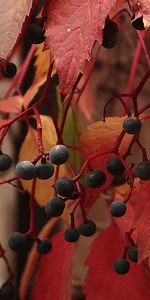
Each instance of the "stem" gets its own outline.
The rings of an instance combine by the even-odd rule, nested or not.
[[[144,32],[141,32],[137,31],[137,32],[139,39],[139,40],[141,43],[145,57],[149,70],[150,68],[150,59],[147,48],[145,44],[144,38],[146,34],[145,30]]]
[[[141,150],[143,155],[143,161],[147,161],[148,159],[147,155],[146,150],[142,145],[138,139],[137,138],[136,142]]]
[[[128,174],[130,182],[129,180],[129,183],[132,188],[134,182],[134,178],[131,171],[128,166],[124,159],[123,158],[118,152],[117,155],[121,161],[125,168]]]
[[[25,234],[26,237],[33,236],[35,239],[37,236],[35,232],[35,211],[34,204],[35,194],[36,182],[36,178],[34,178],[32,184],[32,189],[30,197],[30,223],[29,232],[28,230]]]
[[[122,130],[116,141],[114,145],[113,151],[111,151],[115,153],[118,152],[119,147],[125,135],[126,134],[124,130]]]
[[[114,96],[109,100],[108,101],[104,107],[103,120],[105,122],[106,113],[106,109],[109,104],[116,98],[118,98],[119,99],[121,103],[124,108],[125,111],[129,118],[131,116],[131,112],[129,111],[127,106],[122,99],[120,95],[116,95]]]
[[[73,178],[74,182],[78,181],[79,179],[83,174],[90,161],[96,158],[104,155],[113,153],[113,151],[109,151],[101,153],[97,153],[93,155],[92,155],[86,160],[81,169],[78,175]]]

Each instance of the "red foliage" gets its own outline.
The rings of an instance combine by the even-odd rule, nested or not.
[[[149,281],[146,277],[145,271],[143,265],[138,265],[134,263],[131,263],[130,271],[125,275],[120,275],[116,274],[113,270],[113,264],[115,260],[122,257],[126,243],[125,234],[114,224],[113,224],[101,234],[97,238],[92,245],[90,254],[87,260],[87,264],[89,265],[89,269],[85,284],[84,291],[88,300],[113,300],[118,299],[127,300],[125,299],[145,300],[149,299],[150,295],[150,290]]]
[[[95,40],[98,40],[101,44],[102,38],[102,31],[107,15],[111,9],[116,4],[116,0],[106,0],[105,2],[102,0],[94,0],[90,1],[86,0],[64,0],[66,1],[58,0],[48,0],[48,5],[47,9],[48,13],[48,17],[46,27],[46,35],[45,48],[50,49],[51,53],[51,58],[56,64],[56,69],[58,73],[60,80],[60,89],[62,94],[66,95],[69,91],[75,82],[80,72],[83,73],[85,65],[85,60],[90,60],[90,54]]]
[[[63,234],[63,230],[62,230],[56,234],[52,240],[53,248],[51,252],[43,257],[42,257],[39,269],[36,275],[34,286],[33,285],[32,298],[34,300],[40,300],[42,299],[47,300],[51,299],[60,300],[69,300],[71,296],[71,268],[72,254],[73,246],[68,243],[64,240]]]

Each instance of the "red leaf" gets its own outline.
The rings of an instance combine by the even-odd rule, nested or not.
[[[0,100],[0,112],[6,113],[10,114],[8,113],[20,113],[22,108],[23,100],[24,99],[20,96],[13,96],[5,100]]]
[[[63,234],[63,230],[62,230],[56,234],[52,240],[53,247],[52,251],[41,259],[41,263],[38,272],[36,276],[32,294],[32,300],[40,300],[42,299],[47,300],[51,299],[60,300],[71,300],[71,268],[72,252],[73,246],[68,243],[64,240]]]
[[[0,35],[1,39],[0,46],[0,58],[6,58],[14,46],[18,37],[19,33],[21,32],[22,26],[26,16],[29,15],[30,9],[31,9],[33,0],[25,0],[27,1],[21,0],[1,0],[0,3]]]
[[[84,291],[86,295],[86,300],[114,300],[119,299],[123,300],[130,299],[141,300],[146,300],[150,298],[150,290],[149,281],[146,277],[145,272],[143,265],[138,265],[134,263],[131,263],[131,267],[129,272],[125,275],[121,275],[117,274],[113,271],[113,265],[114,261],[122,256],[126,242],[125,237],[123,232],[119,230],[116,226],[112,224],[112,225],[101,234],[97,238],[92,245],[90,254],[87,260],[87,264],[89,265],[89,269],[88,274],[86,280]]]
[[[150,233],[149,235],[150,229],[150,203],[149,198],[150,190],[150,186],[149,182],[142,182],[140,190],[136,192],[136,194],[131,197],[131,203],[132,201],[134,202],[135,210],[134,224],[135,224],[137,231],[137,241],[139,252],[139,262],[143,261],[145,258],[149,257],[150,260]]]
[[[59,76],[60,80],[60,89],[62,94],[66,95],[69,91],[76,80],[80,72],[83,73],[85,65],[85,60],[90,60],[90,54],[95,40],[98,40],[101,44],[102,38],[102,30],[104,26],[105,19],[110,11],[116,4],[116,0],[91,0],[93,1],[85,0],[63,0],[48,0],[48,8],[47,6],[48,17],[46,27],[46,34],[45,49],[50,49],[52,61],[55,61],[56,65],[57,72]]]

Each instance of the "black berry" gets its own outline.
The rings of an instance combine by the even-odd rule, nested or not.
[[[52,248],[52,244],[50,240],[46,239],[44,240],[42,240],[42,241],[38,243],[37,247],[37,251],[41,254],[47,254]]]
[[[9,169],[11,167],[12,161],[11,157],[7,154],[3,153],[1,154],[0,155],[0,171],[5,171]]]
[[[0,295],[0,299],[3,300],[9,300],[13,299],[15,293],[14,288],[14,287],[11,283],[7,282],[5,283],[1,286]]]
[[[114,271],[119,274],[123,275],[129,272],[130,266],[129,262],[125,259],[123,258],[119,259],[117,259],[114,264]]]
[[[105,26],[103,30],[103,36],[106,37],[115,37],[117,35],[118,31],[118,26],[116,22],[109,20],[107,22],[106,20]]]
[[[45,180],[51,177],[54,173],[54,168],[53,164],[49,161],[46,161],[46,163],[41,163],[36,165],[36,173],[38,178],[41,179]]]
[[[139,163],[136,168],[135,172],[138,177],[143,180],[150,180],[150,161],[144,161],[140,163]]]
[[[20,177],[25,180],[29,180],[35,178],[36,176],[36,169],[35,165],[30,162],[32,161],[23,161],[19,162],[16,166],[16,174]]]
[[[117,37],[109,37],[105,36],[107,37],[104,36],[102,42],[102,46],[107,49],[111,49],[115,47],[117,44]]]
[[[143,16],[140,17],[131,21],[132,22],[132,26],[137,30],[145,30],[143,19]]]
[[[113,202],[110,206],[110,211],[112,215],[112,216],[117,217],[121,217],[126,213],[126,209],[127,209],[125,204],[123,202],[119,201],[117,201]]]
[[[138,261],[138,250],[137,246],[132,246],[134,247],[129,248],[127,252],[128,258],[133,262],[137,263]]]
[[[52,217],[56,217],[61,215],[62,214],[65,207],[65,203],[64,200],[58,197],[53,198],[52,200],[48,201],[48,202],[45,207],[45,211],[47,215],[47,216]]]
[[[110,174],[117,176],[118,175],[122,175],[124,173],[125,169],[125,168],[121,161],[118,157],[115,157],[111,158],[108,162],[107,166],[107,170],[108,170]]]
[[[92,188],[97,188],[104,184],[106,180],[106,176],[104,172],[100,170],[96,169],[94,170],[92,170],[87,174],[86,179],[87,185]]]
[[[141,127],[141,122],[138,118],[134,117],[130,117],[126,119],[125,119],[123,123],[123,128],[126,133],[131,134],[135,134],[140,131]]]
[[[6,78],[10,78],[14,77],[17,71],[17,68],[15,64],[10,62],[8,62],[7,64],[6,62],[6,66],[4,70],[3,68],[2,71],[3,76],[8,77]]]
[[[22,250],[24,246],[25,246],[27,241],[25,236],[21,233],[17,232],[15,232],[11,234],[8,240],[8,245],[10,249],[14,251],[18,251]]]
[[[84,236],[89,237],[87,236],[91,236],[95,234],[97,228],[96,227],[95,223],[93,221],[89,220],[87,220],[83,221],[81,224],[80,222],[79,229],[79,233]]]
[[[69,228],[65,230],[64,233],[64,239],[69,242],[71,243],[76,242],[79,238],[80,235],[78,229],[76,228]]]
[[[45,37],[44,36],[45,31],[42,28],[38,23],[35,23],[31,24],[28,28],[27,32],[27,36],[31,43],[35,44],[39,44],[44,42]]]
[[[74,182],[67,177],[63,176],[65,177],[62,177],[56,180],[55,184],[54,186],[56,191],[60,196],[65,197],[70,197],[74,191]]]
[[[56,165],[60,165],[65,163],[68,160],[69,156],[69,151],[67,147],[63,145],[57,145],[53,147],[52,147],[50,151],[50,155],[49,157],[52,163]]]

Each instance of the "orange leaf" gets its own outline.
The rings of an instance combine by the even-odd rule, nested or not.
[[[123,120],[126,118],[122,117],[107,117],[106,122],[100,121],[94,123],[86,128],[86,130],[82,133],[80,137],[83,155],[84,155],[86,159],[90,156],[97,153],[101,153],[109,151],[112,151],[116,141],[118,137],[122,130],[122,126]],[[112,154],[108,154],[99,157],[95,159],[91,160],[90,165],[94,168],[99,168],[104,171],[107,177],[107,179],[105,183],[99,190],[99,192],[103,190],[109,186],[113,178],[113,176],[107,171],[106,167],[108,160],[114,155]],[[129,145],[129,143],[132,139],[131,135],[126,134],[119,148],[119,152],[123,155],[126,151]]]
[[[46,75],[48,71],[50,63],[50,50],[44,51],[43,50],[43,43],[38,45],[37,45],[35,53],[36,59],[34,64],[35,68],[35,71],[34,82],[37,82],[41,76],[45,74]]]

